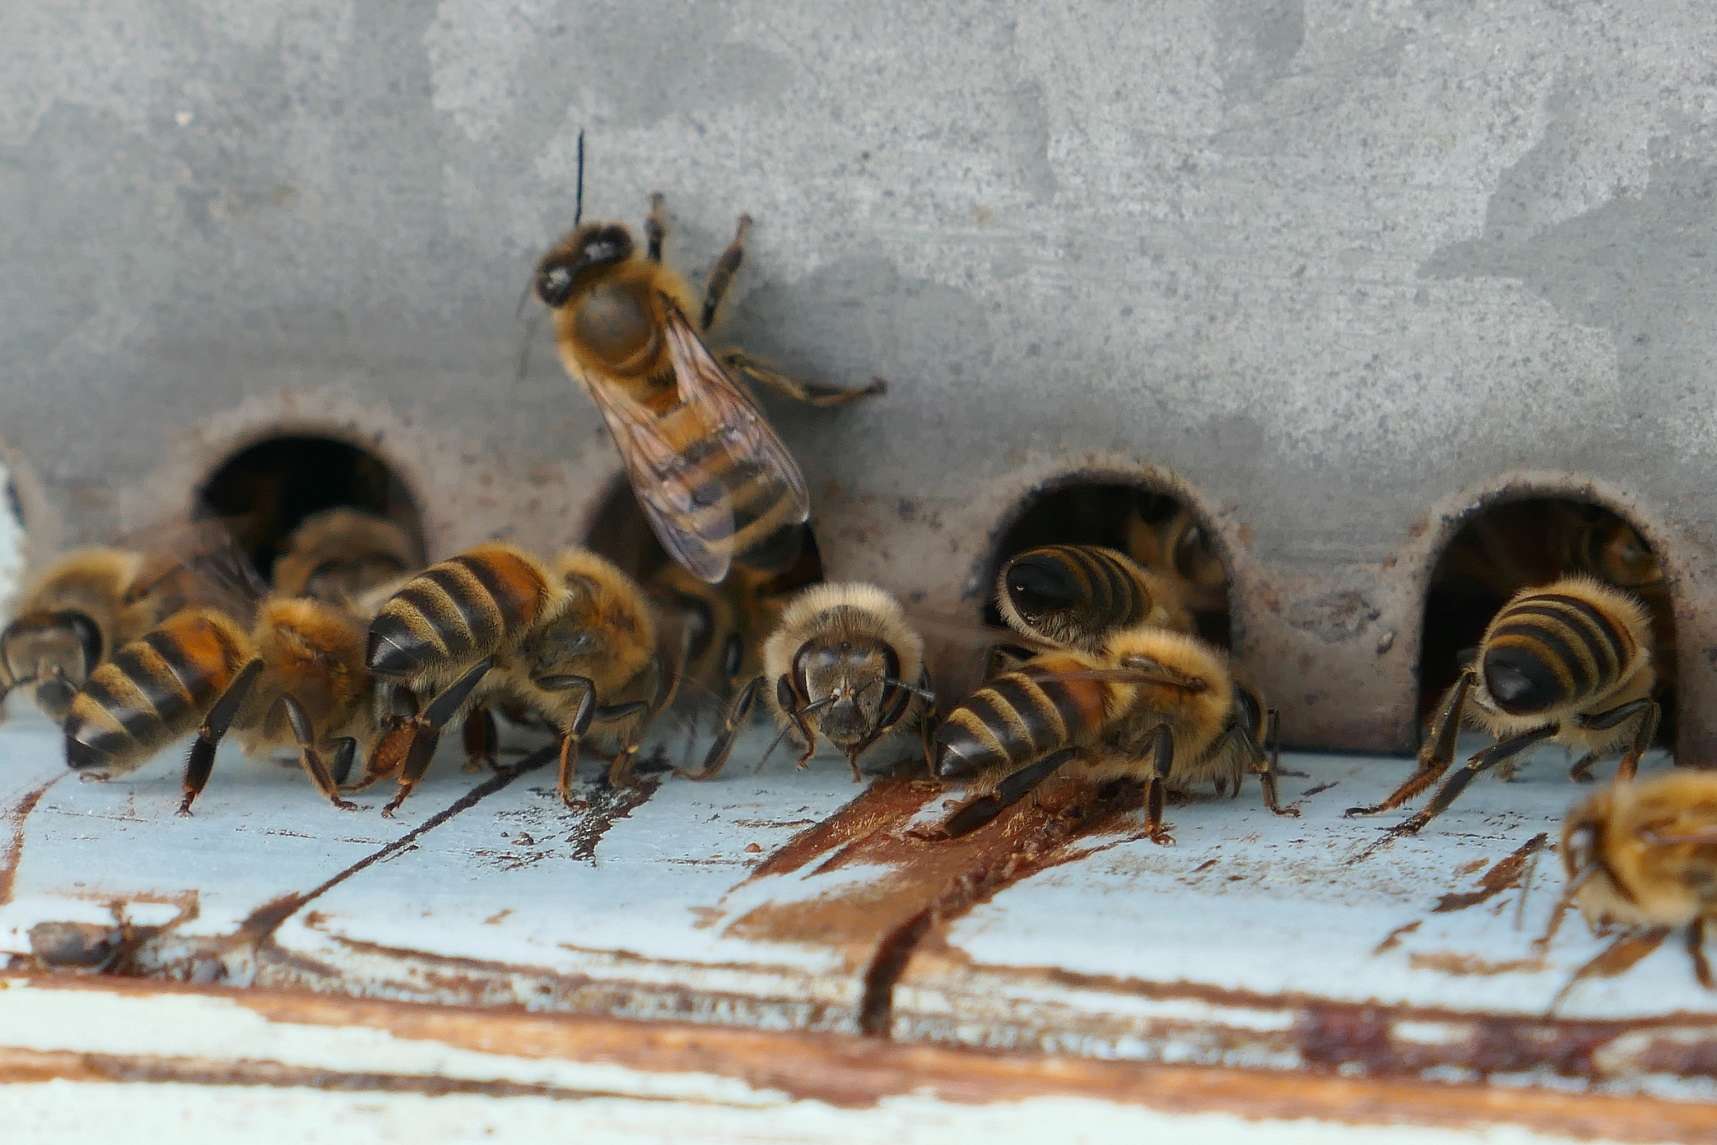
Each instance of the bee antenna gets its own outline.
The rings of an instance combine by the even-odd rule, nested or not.
[[[575,212],[574,227],[579,226],[582,220],[585,164],[585,134],[582,128],[577,137]]]
[[[833,697],[826,697],[817,701],[813,701],[790,713],[793,719],[782,727],[761,758],[757,766],[759,772],[785,737],[788,731],[798,719],[832,703]]]

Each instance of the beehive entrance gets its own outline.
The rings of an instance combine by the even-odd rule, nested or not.
[[[1157,572],[1172,574],[1183,584],[1200,636],[1226,648],[1230,643],[1228,572],[1207,523],[1194,507],[1175,495],[1142,483],[1100,481],[1059,483],[1031,495],[1001,536],[984,576],[985,620],[992,625],[1002,622],[994,600],[995,579],[1005,561],[1030,548],[1053,544],[1092,544],[1117,549]]]
[[[259,571],[269,576],[289,534],[306,518],[325,509],[344,507],[366,511],[396,522],[422,547],[423,536],[420,512],[403,481],[381,458],[353,444],[328,437],[298,435],[269,438],[244,448],[222,463],[197,491],[194,515],[229,518],[241,543]]]
[[[1448,542],[1433,569],[1426,596],[1421,649],[1419,710],[1422,720],[1456,678],[1463,655],[1477,646],[1490,619],[1515,592],[1569,575],[1586,574],[1635,594],[1644,602],[1652,618],[1655,663],[1663,686],[1659,743],[1673,743],[1675,720],[1675,633],[1670,592],[1658,559],[1640,532],[1628,520],[1604,506],[1576,498],[1535,497],[1489,505],[1474,512]]]

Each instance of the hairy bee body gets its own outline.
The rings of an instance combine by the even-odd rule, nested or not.
[[[1572,810],[1563,825],[1561,854],[1568,877],[1586,874],[1572,898],[1591,924],[1614,923],[1630,926],[1684,926],[1717,914],[1717,774],[1679,770],[1631,783],[1616,783],[1599,791]]]
[[[1496,743],[1471,757],[1438,791],[1428,806],[1392,830],[1414,833],[1452,804],[1473,777],[1541,743],[1559,744],[1582,753],[1571,774],[1586,779],[1590,768],[1603,756],[1623,750],[1618,776],[1631,779],[1656,730],[1658,718],[1650,618],[1633,595],[1586,576],[1573,576],[1518,592],[1492,617],[1473,660],[1444,695],[1420,755],[1418,770],[1379,804],[1348,809],[1347,815],[1366,814],[1395,808],[1433,785],[1452,764],[1459,728],[1470,725],[1488,733]]]
[[[163,602],[159,596],[134,592],[146,561],[141,553],[116,549],[94,548],[74,552],[53,563],[23,591],[15,618],[0,633],[0,700],[15,686],[33,686],[38,707],[56,722],[64,719],[74,692],[115,647],[139,636],[159,618]]]
[[[684,680],[725,702],[739,686],[762,671],[762,644],[779,620],[784,603],[767,587],[771,576],[738,566],[720,584],[707,584],[677,565],[665,565],[651,578],[650,591],[658,610],[674,629],[673,636],[682,646],[681,669]]]
[[[116,775],[128,773],[180,737],[196,729],[201,735],[186,776],[185,811],[206,782],[218,742],[230,726],[247,752],[293,747],[305,754],[304,764],[318,787],[334,804],[343,806],[318,751],[346,740],[337,770],[343,772],[361,741],[367,745],[375,736],[370,677],[363,663],[364,625],[357,615],[310,598],[272,598],[262,601],[249,628],[219,609],[195,608],[179,611],[100,665],[73,699],[65,724],[67,764],[74,769]]]
[[[384,517],[340,506],[307,517],[289,536],[284,551],[275,561],[272,580],[275,592],[286,597],[305,596],[334,603],[357,601],[376,588],[406,576],[424,563],[420,546],[404,528]]]
[[[737,734],[759,692],[783,734],[793,732],[800,744],[799,766],[806,767],[822,739],[846,755],[855,781],[862,778],[858,760],[876,741],[907,725],[913,715],[927,731],[931,696],[922,640],[896,599],[883,589],[864,583],[832,583],[810,587],[788,601],[762,647],[762,670],[733,698],[721,732],[696,778],[712,778],[725,764]]]
[[[1006,789],[1041,762],[1063,756],[1054,768],[1066,776],[1099,783],[1117,779],[1144,780],[1149,794],[1148,825],[1154,838],[1160,836],[1163,791],[1186,791],[1208,782],[1220,793],[1237,793],[1244,775],[1253,771],[1263,778],[1267,805],[1278,813],[1271,757],[1264,746],[1274,741],[1273,720],[1254,695],[1235,685],[1223,653],[1193,636],[1143,624],[1112,633],[1095,652],[1068,650],[1042,653],[985,684],[949,714],[935,734],[936,772],[947,778],[971,777],[979,797]],[[1031,787],[1049,776],[1033,778]]]
[[[1147,570],[1119,551],[1095,545],[1052,545],[1028,550],[1007,560],[997,577],[997,606],[1005,622],[1019,632],[1067,647],[1095,650],[1110,631],[1146,624],[1189,633],[1194,625],[1175,580]]]
[[[550,570],[532,555],[512,545],[491,542],[435,564],[405,582],[379,609],[369,627],[367,666],[373,672],[417,690],[443,687],[460,676],[470,665],[515,647],[534,627],[554,617],[565,605],[566,597]]]

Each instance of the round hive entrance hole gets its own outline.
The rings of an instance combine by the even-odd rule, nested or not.
[[[324,436],[296,435],[268,438],[245,447],[218,466],[196,493],[194,515],[226,519],[245,550],[261,574],[269,576],[289,536],[307,518],[326,509],[348,508],[371,513],[394,522],[410,536],[420,551],[423,545],[422,519],[414,498],[396,472],[377,455],[347,442]]]
[[[1419,669],[1421,732],[1431,709],[1456,679],[1465,654],[1477,647],[1490,620],[1515,592],[1580,573],[1631,592],[1644,603],[1652,619],[1653,660],[1659,674],[1662,713],[1657,742],[1673,742],[1675,718],[1675,632],[1669,587],[1657,558],[1643,535],[1625,518],[1606,507],[1584,499],[1564,497],[1535,497],[1490,503],[1472,512],[1444,547],[1432,571],[1426,595]]]
[[[999,540],[984,575],[984,619],[993,626],[1002,622],[994,600],[995,580],[1006,560],[1028,549],[1052,544],[1090,544],[1118,550],[1152,571],[1171,577],[1180,587],[1201,637],[1221,646],[1230,646],[1228,570],[1207,522],[1192,505],[1164,489],[1141,483],[1118,481],[1073,481],[1053,484],[1029,496]]]

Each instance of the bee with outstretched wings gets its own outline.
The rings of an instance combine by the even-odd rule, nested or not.
[[[743,257],[750,218],[741,216],[737,233],[710,273],[697,327],[688,317],[692,295],[685,281],[661,262],[666,213],[657,194],[645,225],[646,247],[641,252],[625,225],[581,222],[539,261],[532,285],[539,299],[552,310],[558,350],[567,373],[583,383],[601,411],[646,516],[667,553],[701,579],[716,583],[736,564],[764,572],[784,569],[797,557],[810,508],[807,485],[796,461],[737,378],[742,376],[802,402],[829,408],[884,390],[880,378],[861,390],[801,382],[767,368],[736,349],[716,354],[702,340]],[[582,137],[578,218],[582,215]]]

